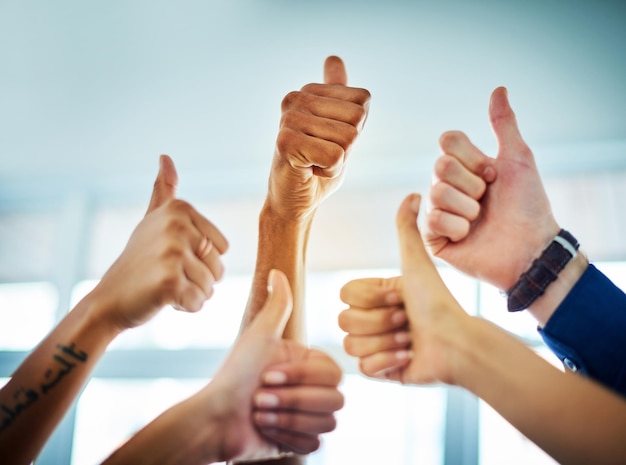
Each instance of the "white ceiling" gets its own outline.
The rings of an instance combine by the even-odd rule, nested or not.
[[[219,197],[264,190],[280,114],[280,101],[287,92],[321,79],[323,59],[331,53],[344,57],[351,85],[369,88],[372,94],[371,112],[365,131],[354,151],[346,186],[375,182],[382,186],[427,176],[436,157],[438,136],[447,129],[463,129],[487,152],[494,147],[487,119],[488,98],[494,87],[505,84],[525,135],[548,170],[625,169],[626,161],[626,1],[527,0],[523,1],[311,1],[127,1],[98,2],[38,0],[0,3],[0,202],[26,195],[55,196],[72,189],[88,189],[99,195],[145,196],[157,168],[158,153],[171,153],[180,170],[182,190],[198,188]]]

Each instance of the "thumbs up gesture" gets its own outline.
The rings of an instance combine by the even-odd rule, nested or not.
[[[445,285],[428,255],[417,226],[417,218],[421,197],[415,193],[405,199],[397,213],[397,225],[402,263],[402,276],[388,279],[374,278],[357,279],[346,284],[341,291],[341,298],[350,307],[339,314],[339,326],[348,333],[344,340],[344,346],[347,353],[358,357],[360,369],[366,376],[397,381],[407,384],[426,384],[436,382],[455,384],[454,360],[451,354],[457,350],[458,342],[463,339],[470,317],[460,306]]]
[[[276,269],[269,272],[269,290],[266,302],[249,326],[241,334],[224,363],[205,390],[199,393],[201,405],[218,404],[220,413],[219,419],[220,450],[223,454],[217,461],[232,460],[242,461],[263,460],[280,456],[282,452],[305,454],[312,452],[320,446],[320,435],[335,428],[335,412],[343,407],[343,397],[338,388],[341,378],[341,368],[329,355],[316,349],[308,347],[296,341],[283,339],[282,335],[292,309],[293,300],[288,281],[285,275]],[[252,416],[250,410],[251,403],[253,407]]]
[[[489,157],[474,146],[466,135],[457,131],[445,132],[440,139],[441,155],[435,164],[434,181],[430,191],[430,202],[424,230],[424,239],[431,252],[460,270],[506,291],[510,288],[560,229],[552,213],[532,152],[522,138],[505,88],[499,87],[492,94],[489,109],[490,122],[498,143],[498,152],[495,158]]]
[[[366,89],[347,87],[347,76],[343,60],[332,55],[326,59],[324,66],[324,84],[307,84],[299,91],[289,92],[282,101],[282,116],[274,154],[266,205],[284,219],[299,219],[309,217],[323,199],[339,187],[344,177],[346,164],[352,146],[363,127],[368,114],[370,94]]]
[[[176,198],[177,174],[171,158],[163,154],[160,159],[160,167],[146,215],[133,232],[124,250],[92,292],[99,298],[94,301],[102,303],[101,308],[120,330],[140,325],[152,317],[159,309],[168,304],[182,310],[193,312],[198,311],[213,292],[213,284],[223,276],[223,266],[219,257],[227,250],[228,243],[220,231],[189,204]]]

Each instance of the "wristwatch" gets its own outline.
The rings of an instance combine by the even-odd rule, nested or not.
[[[543,295],[546,289],[557,277],[566,264],[577,255],[579,244],[575,237],[562,228],[542,253],[539,258],[535,259],[528,270],[521,275],[519,279],[507,293],[507,304],[509,312],[516,312],[526,309],[538,298]]]

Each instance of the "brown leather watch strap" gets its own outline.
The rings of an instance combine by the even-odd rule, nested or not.
[[[538,298],[544,293],[549,284],[557,278],[558,274],[572,258],[576,256],[579,245],[578,241],[567,231],[562,229],[542,253],[540,257],[534,260],[529,270],[522,274],[519,279],[507,293],[507,301],[508,311],[514,312],[526,309]]]

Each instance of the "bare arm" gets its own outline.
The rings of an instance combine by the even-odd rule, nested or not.
[[[285,273],[293,289],[294,311],[285,329],[285,337],[301,341],[307,339],[304,324],[305,266],[307,243],[311,225],[313,220],[312,216],[305,218],[292,220],[282,217],[266,204],[262,209],[259,219],[259,228],[257,261],[251,291],[243,325],[247,326],[258,312],[267,296],[266,278],[270,269],[279,269]]]
[[[87,296],[68,315],[23,362],[0,392],[0,454],[7,463],[27,464],[33,461],[82,388],[93,368],[109,343],[121,331],[111,321],[97,315],[102,312],[96,296]]]
[[[337,57],[328,57],[324,65],[324,84],[308,84],[299,91],[289,93],[282,102],[282,117],[269,179],[267,196],[260,215],[257,259],[251,292],[242,327],[250,323],[263,303],[267,292],[265,284],[268,271],[273,268],[283,271],[290,282],[294,298],[294,310],[283,337],[304,341],[306,337],[304,322],[305,270],[308,237],[316,210],[321,202],[339,188],[345,174],[346,162],[352,146],[364,124],[368,113],[370,94],[364,89],[347,87],[347,77],[343,61]],[[289,457],[276,462],[282,464],[301,463],[301,457]],[[270,438],[279,439],[272,427],[261,430]]]
[[[228,460],[262,460],[279,456],[284,452],[308,453],[319,447],[318,434],[334,429],[334,412],[343,405],[343,398],[337,387],[341,377],[340,369],[330,357],[314,349],[310,349],[297,342],[283,339],[282,334],[292,307],[292,302],[287,279],[282,273],[275,271],[270,274],[269,282],[272,289],[267,301],[253,322],[241,334],[225,362],[207,386],[191,397],[169,409],[141,430],[106,460],[106,465],[124,464],[163,465],[200,465]],[[260,414],[276,419],[275,428],[289,427],[297,429],[301,422],[317,433],[296,435],[279,445],[261,436],[251,420]],[[253,406],[260,392],[284,397],[293,383],[310,382],[309,391],[306,396],[292,398],[287,409],[274,406],[259,409]],[[263,382],[269,373],[281,373],[285,380],[280,384]],[[312,373],[317,380],[303,378],[309,360],[317,362]],[[298,416],[293,407],[300,406],[307,408],[309,415]]]
[[[284,336],[301,340],[305,338],[303,319],[304,281],[307,242],[315,212],[321,202],[339,187],[343,180],[347,160],[352,146],[364,124],[368,110],[370,94],[364,89],[347,87],[347,77],[343,62],[337,57],[329,57],[324,64],[324,84],[308,84],[299,91],[289,93],[282,102],[282,117],[270,174],[267,197],[260,214],[257,258],[251,293],[244,321],[244,326],[250,322],[265,300],[267,272],[272,268],[279,269],[285,273],[290,281],[294,296],[294,311]]]
[[[626,425],[626,401],[603,387],[577,375],[560,371],[544,360],[515,338],[489,322],[466,314],[445,286],[428,256],[416,225],[420,196],[408,196],[398,212],[398,227],[402,260],[402,277],[389,280],[358,280],[347,284],[342,291],[342,299],[351,306],[341,314],[341,326],[350,333],[346,337],[346,351],[360,357],[362,370],[366,375],[413,384],[439,382],[464,387],[488,403],[515,427],[558,461],[565,464],[600,463],[620,463],[626,460],[626,444],[623,439]],[[390,314],[404,307],[409,325],[410,342],[400,343],[394,336],[405,329],[392,321]],[[399,301],[398,305],[390,306],[390,301]]]
[[[623,438],[626,427],[626,401],[598,384],[579,375],[558,370],[520,342],[489,322],[473,317],[464,332],[465,343],[460,343],[454,354],[458,355],[457,370],[454,376],[459,385],[469,390],[488,403],[523,434],[562,464],[604,464],[620,463],[626,460],[626,445]]]
[[[186,203],[172,199],[176,176],[172,161],[164,157],[161,171],[156,183],[150,208],[146,216],[134,231],[124,251],[103,277],[95,289],[84,298],[35,349],[16,371],[9,382],[0,392],[0,456],[9,463],[31,463],[72,403],[110,342],[122,331],[146,322],[167,303],[188,311],[196,311],[211,294],[213,283],[221,277],[222,271],[219,255],[226,249],[227,243],[219,231]],[[207,241],[212,243],[211,249],[199,246]]]

